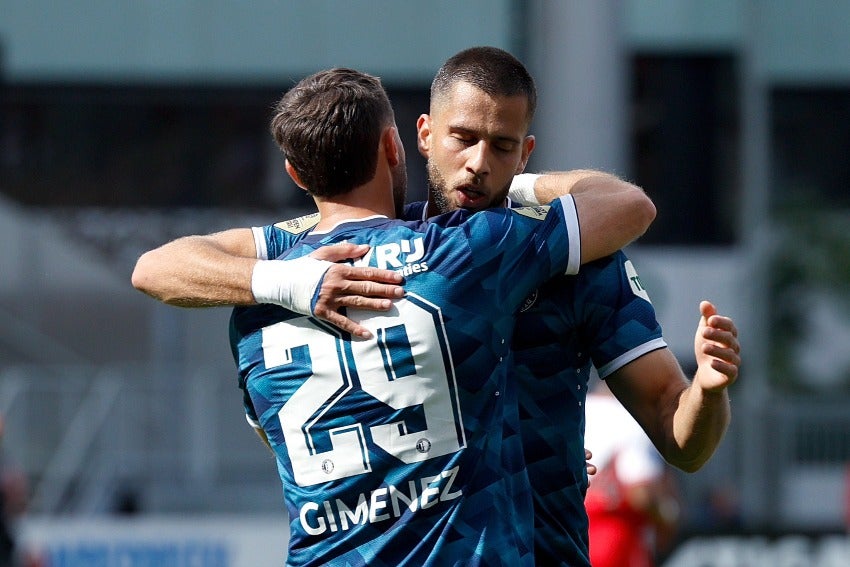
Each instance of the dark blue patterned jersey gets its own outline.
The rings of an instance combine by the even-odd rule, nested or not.
[[[519,386],[521,441],[534,499],[535,517],[535,558],[538,565],[589,567],[587,514],[584,506],[587,478],[584,450],[585,414],[584,407],[591,368],[603,379],[644,354],[666,346],[653,306],[631,261],[621,252],[584,265],[579,274],[556,276],[530,294],[521,309],[512,343],[514,358],[513,374]],[[405,218],[425,218],[428,203],[416,202],[405,206]],[[506,434],[505,444],[513,440]]]
[[[576,276],[558,276],[548,281],[528,297],[517,320],[512,346],[515,364],[513,372],[519,386],[521,433],[525,459],[534,497],[535,515],[535,555],[539,565],[588,566],[588,522],[584,504],[587,480],[584,452],[585,400],[592,366],[603,379],[644,354],[666,346],[655,312],[631,262],[623,252],[584,265]]]
[[[509,347],[517,311],[530,291],[555,274],[576,272],[579,260],[577,219],[571,199],[566,198],[548,207],[491,210],[473,215],[460,211],[424,222],[401,222],[380,217],[340,224],[327,233],[311,232],[269,239],[266,254],[274,254],[279,243],[291,239],[284,257],[300,257],[320,246],[345,241],[372,245],[362,264],[399,270],[405,275],[405,296],[384,313],[349,310],[346,315],[373,331],[373,340],[355,340],[321,321],[269,305],[233,309],[231,339],[249,420],[263,429],[274,451],[290,519],[289,565],[533,565],[533,508],[518,432],[520,427],[516,387],[509,378],[511,364]]]
[[[518,331],[513,340],[515,355],[515,376],[522,386],[520,390],[522,434],[516,437],[508,428],[503,443],[511,447],[521,442],[530,476],[535,505],[535,550],[539,565],[589,566],[587,516],[583,503],[587,482],[584,454],[584,406],[591,366],[604,378],[643,354],[666,346],[650,300],[632,264],[621,251],[614,255],[585,265],[577,276],[557,276],[531,293],[525,301],[517,322]],[[264,257],[275,257],[301,236],[306,227],[319,221],[316,214],[266,227],[257,235],[258,249]],[[427,201],[405,205],[404,218],[410,220],[426,219]]]

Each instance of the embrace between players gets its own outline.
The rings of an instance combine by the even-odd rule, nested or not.
[[[430,110],[417,120],[417,148],[427,159],[429,202],[405,204],[405,155],[388,98],[378,78],[350,69],[330,69],[305,78],[282,97],[271,121],[271,130],[285,157],[288,175],[314,198],[319,214],[270,225],[178,239],[140,256],[131,280],[136,288],[166,303],[189,307],[232,305],[231,341],[247,418],[275,454],[290,520],[289,565],[591,565],[584,496],[588,482],[584,444],[584,406],[591,366],[639,423],[665,460],[688,472],[703,466],[719,444],[730,418],[727,388],[736,380],[740,361],[736,325],[703,300],[695,338],[696,374],[688,380],[664,340],[647,292],[635,283],[638,273],[621,249],[646,231],[656,212],[643,190],[610,174],[586,169],[538,175],[522,174],[535,142],[529,131],[536,105],[535,83],[519,60],[499,49],[480,46],[459,52],[443,65],[432,82]]]

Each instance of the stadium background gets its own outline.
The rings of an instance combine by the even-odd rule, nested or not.
[[[292,82],[319,68],[346,65],[380,75],[390,91],[410,162],[411,199],[423,196],[423,165],[414,146],[414,118],[427,109],[429,80],[446,57],[470,45],[497,45],[523,58],[539,83],[540,103],[533,130],[538,140],[529,171],[590,166],[614,171],[641,184],[658,204],[659,218],[644,238],[629,249],[653,300],[672,348],[688,371],[693,369],[692,339],[699,299],[708,297],[737,319],[745,355],[740,381],[732,390],[733,424],[717,455],[700,473],[680,476],[687,505],[681,540],[667,565],[773,565],[799,557],[800,566],[850,563],[847,537],[850,448],[850,164],[850,3],[800,0],[467,0],[463,2],[151,0],[147,2],[0,0],[0,398],[0,411],[6,418],[5,450],[27,470],[33,497],[19,533],[57,565],[195,565],[247,565],[279,560],[287,532],[277,477],[269,455],[243,421],[226,335],[227,309],[183,310],[161,306],[130,288],[129,275],[140,252],[177,236],[294,217],[311,206],[289,183],[266,126],[270,106]]]

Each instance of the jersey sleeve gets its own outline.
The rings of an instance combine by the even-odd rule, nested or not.
[[[622,367],[647,353],[667,346],[662,335],[662,331],[648,293],[644,287],[631,261],[621,250],[613,255],[589,263],[582,267],[582,275],[576,282],[575,307],[586,330],[591,357],[599,375],[603,379]]]
[[[303,216],[260,227],[252,227],[258,260],[276,259],[301,239],[308,234],[310,230],[317,225],[321,217],[317,212]]]

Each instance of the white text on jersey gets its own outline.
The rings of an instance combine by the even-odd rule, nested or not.
[[[422,260],[425,253],[423,237],[419,237],[411,240],[404,239],[396,243],[383,244],[374,246],[364,257],[354,262],[354,266],[368,266],[373,254],[378,268],[394,270],[406,277],[418,273],[428,271],[428,264]]]
[[[419,487],[414,479],[407,482],[407,493],[402,488],[392,485],[379,488],[368,493],[361,493],[353,508],[339,499],[321,502],[308,502],[302,506],[299,514],[302,528],[310,535],[320,535],[327,532],[346,531],[357,525],[380,522],[392,518],[397,518],[408,511],[414,513],[422,509],[430,508],[440,502],[448,501],[462,496],[462,490],[452,491],[453,485],[460,467],[442,471],[438,476],[419,478]]]

